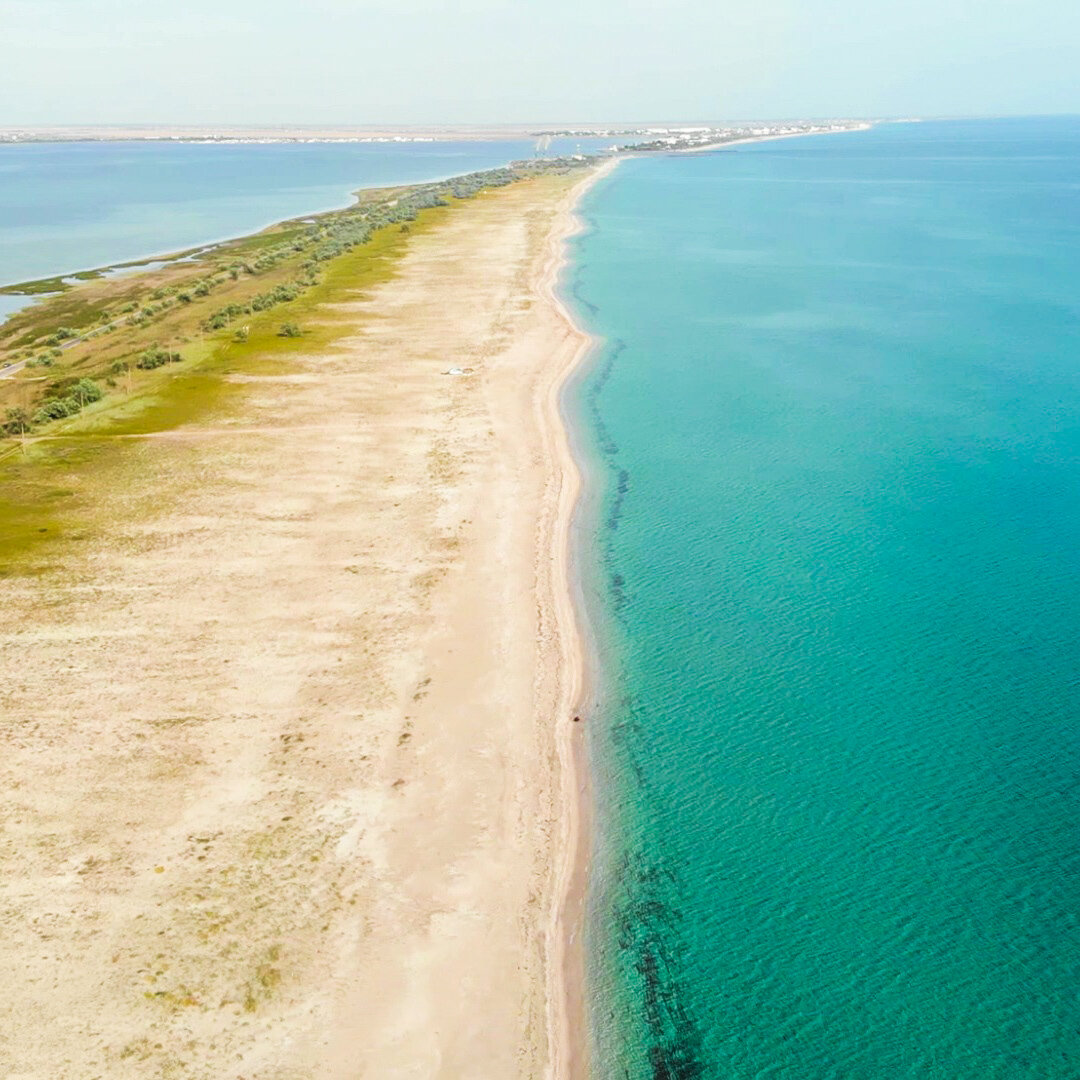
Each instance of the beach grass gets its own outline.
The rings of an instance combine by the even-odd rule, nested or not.
[[[236,376],[284,373],[294,355],[333,351],[337,342],[355,330],[355,321],[335,309],[392,278],[410,240],[439,225],[464,199],[444,189],[436,202],[373,228],[367,238],[318,264],[316,276],[303,263],[310,260],[312,223],[325,219],[338,226],[359,214],[377,222],[418,190],[426,192],[436,184],[363,192],[353,209],[284,223],[254,235],[206,249],[195,257],[155,262],[150,270],[110,277],[97,273],[11,317],[0,340],[0,364],[30,360],[14,377],[0,380],[0,421],[15,408],[27,417],[80,379],[89,379],[104,390],[104,397],[73,414],[0,439],[0,576],[37,571],[55,561],[65,542],[91,534],[97,499],[90,497],[138,437],[164,433],[195,422],[207,423],[249,390]],[[294,297],[260,311],[246,310],[218,329],[208,329],[208,319],[228,305],[248,310],[254,298],[297,280],[299,274],[308,282]],[[145,369],[138,365],[148,350],[160,350],[180,360]],[[569,165],[532,166],[512,175],[516,183]],[[274,264],[254,273],[232,268],[256,265],[267,252],[279,253]],[[59,327],[76,338],[73,344],[54,340]],[[150,309],[150,317],[129,321],[133,313]],[[482,182],[466,198],[484,197]],[[114,327],[110,332],[92,332],[107,323]],[[165,297],[173,301],[153,312]]]

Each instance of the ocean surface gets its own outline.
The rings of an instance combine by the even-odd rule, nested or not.
[[[394,143],[323,143],[209,144],[174,142],[85,142],[0,144],[0,286],[177,251],[246,234],[286,218],[350,205],[352,192],[360,188],[426,181],[499,166],[534,155],[534,140]],[[602,141],[553,139],[549,154],[592,150]],[[0,296],[0,318],[18,303],[14,298]]]
[[[1080,1077],[1080,119],[1031,119],[891,125],[860,133],[748,145],[720,153],[630,159],[588,195],[567,290],[584,323],[606,340],[567,395],[566,407],[586,472],[586,498],[575,529],[585,608],[598,655],[597,699],[586,718],[597,815],[586,943],[594,1076],[605,1079],[1006,1080]]]

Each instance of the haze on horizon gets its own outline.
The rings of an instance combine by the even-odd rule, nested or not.
[[[1080,82],[1075,77],[1075,47],[1080,38],[1080,6],[1066,0],[796,0],[546,0],[542,3],[507,0],[248,0],[133,3],[129,0],[0,0],[0,27],[5,61],[0,70],[0,126],[87,124],[479,124],[668,119],[715,121],[777,117],[1024,114],[1080,112]]]

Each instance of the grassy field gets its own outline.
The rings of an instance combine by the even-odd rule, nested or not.
[[[88,477],[101,475],[134,438],[167,431],[228,408],[230,396],[245,392],[233,375],[286,369],[291,354],[331,349],[350,327],[334,310],[334,302],[389,279],[412,234],[436,227],[462,200],[545,173],[566,171],[586,163],[558,161],[530,163],[433,184],[365,191],[349,209],[281,223],[251,236],[149,262],[149,268],[86,272],[79,275],[27,283],[4,290],[42,297],[0,326],[0,367],[15,365],[14,373],[0,380],[0,577],[55,564],[57,540],[76,540],[93,529],[93,500],[89,495]]]

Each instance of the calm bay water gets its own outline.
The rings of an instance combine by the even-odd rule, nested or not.
[[[534,142],[525,140],[418,143],[323,143],[209,144],[158,142],[29,143],[0,145],[0,286],[175,251],[252,232],[279,220],[350,204],[350,193],[358,188],[424,181],[500,166],[533,155]],[[550,153],[573,153],[580,144],[587,153],[596,140],[554,140]]]
[[[975,1080],[1080,1076],[1080,120],[1044,119],[887,126],[867,133],[759,144],[717,154],[629,160],[589,195],[570,288],[585,323],[608,340],[566,402],[587,464],[588,500],[578,525],[583,584],[604,678],[588,732],[599,809],[587,942],[596,1077]]]

